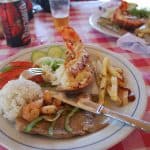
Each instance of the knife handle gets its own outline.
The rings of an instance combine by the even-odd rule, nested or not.
[[[136,119],[132,117],[125,115],[119,113],[109,109],[103,106],[101,110],[101,111],[104,115],[120,121],[134,127],[141,129],[146,132],[150,132],[150,122],[145,121]]]

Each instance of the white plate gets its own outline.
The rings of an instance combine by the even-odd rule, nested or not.
[[[96,13],[92,14],[89,18],[89,23],[92,27],[93,28],[98,31],[107,35],[118,38],[120,37],[120,35],[102,26],[97,23],[100,18],[103,14],[104,13]]]
[[[110,125],[103,129],[98,132],[90,134],[86,136],[83,136],[70,139],[55,140],[40,136],[35,136],[21,133],[16,131],[14,127],[11,123],[0,117],[0,143],[10,149],[17,150],[53,150],[92,150],[100,150],[107,149],[116,144],[122,140],[130,134],[134,129],[126,125],[117,121],[113,121]],[[117,54],[111,52],[99,46],[87,45],[86,46],[90,51],[94,51],[102,55],[110,57],[113,64],[122,68],[123,68],[126,78],[128,85],[132,90],[136,96],[136,100],[128,105],[124,107],[120,108],[112,108],[117,111],[128,115],[133,117],[140,118],[144,112],[146,105],[147,101],[144,83],[142,78],[140,74],[136,68],[128,61],[123,57]],[[18,60],[28,60],[30,57],[32,51],[40,49],[46,49],[48,46],[42,46],[40,47],[30,48],[22,51],[16,55],[10,58],[1,64],[0,68],[6,65],[11,61]]]

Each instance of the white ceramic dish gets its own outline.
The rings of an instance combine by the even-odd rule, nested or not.
[[[40,136],[35,136],[22,133],[16,131],[14,127],[11,123],[4,119],[0,115],[0,143],[9,149],[18,150],[92,150],[100,150],[107,149],[116,144],[122,140],[130,134],[134,129],[124,124],[114,120],[111,124],[102,130],[98,132],[90,134],[86,136],[76,137],[77,138],[67,139],[57,140],[44,137]],[[95,51],[102,55],[110,57],[113,65],[123,68],[128,85],[132,90],[136,96],[136,100],[128,105],[124,107],[120,108],[115,107],[111,108],[119,112],[126,114],[133,117],[140,118],[143,114],[146,107],[147,100],[146,95],[144,83],[142,78],[140,74],[136,68],[128,61],[123,57],[117,54],[111,52],[99,46],[87,45],[86,46],[89,51]],[[40,49],[45,49],[49,46],[42,46],[38,47],[22,50],[21,52],[5,61],[0,65],[0,68],[6,65],[11,61],[18,60],[29,60],[30,58],[31,52]]]
[[[118,38],[121,36],[115,32],[112,31],[107,29],[108,28],[106,28],[102,26],[97,23],[100,18],[101,17],[103,13],[96,13],[92,14],[89,18],[89,23],[92,27],[93,28],[98,31],[107,35]]]

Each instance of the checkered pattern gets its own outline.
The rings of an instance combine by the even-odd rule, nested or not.
[[[139,55],[131,52],[127,50],[119,49],[121,48],[116,47],[116,38],[114,38],[107,36],[92,29],[88,22],[89,17],[93,12],[97,10],[100,4],[99,0],[94,2],[89,1],[87,2],[75,2],[71,3],[70,20],[70,25],[73,26],[80,36],[84,43],[95,43],[117,53],[119,53],[125,57],[138,68],[140,72],[141,72],[145,82],[147,90],[148,96],[148,104],[145,113],[143,117],[144,120],[150,121],[150,57],[149,57],[145,55]],[[49,13],[39,13],[35,14],[34,18],[30,23],[31,34],[32,40],[31,44],[26,47],[30,47],[40,45],[57,42],[62,42],[62,38],[59,35],[54,29],[51,16]],[[140,149],[145,150],[150,149],[150,134],[148,134],[138,130],[134,130],[128,137],[118,144],[108,150],[135,150]],[[5,40],[0,40],[0,59],[1,61],[18,52],[23,48],[18,48],[14,49],[6,46]],[[5,150],[1,146],[0,150]]]

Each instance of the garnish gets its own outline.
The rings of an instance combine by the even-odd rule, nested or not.
[[[56,120],[52,122],[50,128],[49,126],[48,132],[49,136],[53,136],[53,132],[55,124],[56,124]]]
[[[59,109],[61,110],[57,111],[56,115],[54,117],[48,116],[43,116],[44,120],[51,122],[56,121],[61,115],[64,111],[64,109]]]
[[[55,125],[57,120],[65,110],[66,109],[62,109],[60,110],[59,110],[54,118],[49,120],[49,119],[48,118],[44,118],[45,120],[52,122],[48,130],[48,132],[49,136],[53,136],[53,132],[54,128]],[[48,120],[47,120],[47,119],[48,119]]]
[[[37,118],[28,124],[24,130],[26,132],[30,132],[33,128],[34,127],[41,121],[45,118],[42,116],[41,116]]]
[[[65,130],[68,132],[72,132],[72,128],[70,126],[70,120],[73,115],[78,111],[79,111],[79,108],[76,107],[72,109],[72,110],[67,116],[65,120]]]
[[[23,71],[31,67],[32,67],[33,64],[31,62],[25,61],[14,61],[16,62],[11,62],[6,66],[3,67],[0,71],[0,89],[10,80],[12,80],[18,78]]]
[[[0,68],[0,72],[6,72],[11,70],[12,68],[12,66],[7,66],[3,67],[1,70]]]
[[[139,18],[150,18],[150,11],[149,11],[146,9],[140,9],[135,8],[128,10],[129,14],[130,14]]]
[[[64,61],[58,60],[54,60],[51,64],[52,71],[56,71],[59,67],[62,63],[63,64]]]
[[[56,71],[60,66],[60,65],[64,63],[64,59],[56,58],[46,57],[44,57],[40,59],[37,63],[38,65],[42,67],[47,66],[45,67],[51,68],[52,71]]]

